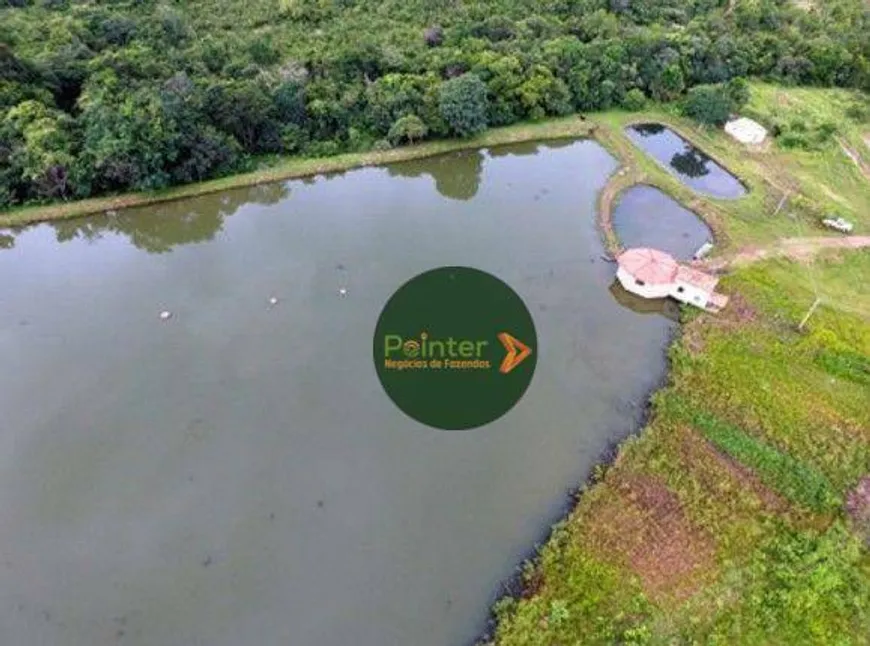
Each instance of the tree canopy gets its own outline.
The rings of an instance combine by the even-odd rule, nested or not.
[[[481,0],[458,3],[423,0],[197,0],[185,3],[151,0],[106,3],[93,0],[0,0],[0,208],[31,201],[73,198],[195,181],[253,167],[262,155],[286,154],[320,156],[452,135],[469,136],[487,127],[584,111],[618,108],[641,109],[647,101],[682,101],[687,113],[715,124],[744,100],[734,79],[756,77],[784,83],[870,88],[870,16],[861,0],[830,0],[808,11],[783,0],[740,1],[731,8],[722,0]]]

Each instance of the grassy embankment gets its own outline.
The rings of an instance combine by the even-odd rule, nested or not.
[[[670,350],[671,370],[668,386],[654,395],[648,426],[641,435],[623,444],[613,465],[600,468],[569,517],[558,525],[534,564],[526,565],[526,592],[521,599],[506,599],[497,606],[498,625],[492,642],[501,646],[634,643],[789,644],[870,644],[870,478],[860,494],[859,482],[870,474],[870,260],[870,251],[823,256],[810,265],[779,259],[742,268],[721,283],[733,300],[721,316],[686,311],[680,337]],[[822,234],[812,223],[818,212],[837,206],[865,233],[870,223],[870,187],[856,166],[832,141],[811,152],[784,150],[773,144],[748,155],[721,133],[693,126],[667,113],[654,117],[675,126],[743,178],[753,193],[734,202],[699,198],[661,173],[652,160],[632,150],[628,171],[613,178],[617,186],[640,180],[663,187],[713,222],[722,238],[732,245],[765,242],[781,236]],[[783,90],[755,85],[750,113],[768,120],[801,120],[816,124],[839,118],[852,101],[845,93],[814,90]],[[857,148],[863,133],[859,124],[843,121],[838,134]],[[804,196],[772,216],[784,188]],[[796,327],[818,294],[824,301],[801,332]],[[635,119],[634,115],[606,114],[601,120],[614,127]]]

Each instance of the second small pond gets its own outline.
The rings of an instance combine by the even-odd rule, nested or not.
[[[633,142],[679,177],[684,183],[697,191],[714,197],[735,199],[745,194],[747,190],[740,181],[699,149],[692,145],[670,129],[660,124],[650,123],[633,125],[627,128],[626,133]]]
[[[692,255],[706,242],[712,239],[712,233],[708,226],[696,215],[656,188],[641,185],[628,189],[621,195],[613,213],[613,227],[622,245],[626,247],[651,247],[662,250],[683,261],[691,259]]]

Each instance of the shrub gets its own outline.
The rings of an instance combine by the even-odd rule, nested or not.
[[[328,157],[336,155],[339,153],[341,148],[338,142],[330,140],[328,141],[315,141],[309,144],[306,151],[306,155],[310,157]]]
[[[640,111],[646,106],[647,100],[643,92],[637,88],[633,88],[627,92],[623,100],[623,107],[629,111]]]
[[[285,125],[281,128],[280,133],[281,148],[282,152],[289,154],[293,154],[301,152],[307,144],[307,139],[305,131],[298,124],[293,123]]]
[[[733,643],[734,635],[740,635],[740,643],[827,644],[861,643],[860,635],[867,635],[870,611],[870,585],[861,571],[862,556],[859,541],[838,521],[823,533],[812,531],[797,531],[789,527],[779,526],[767,536],[740,573],[744,588],[738,612],[722,613],[709,643]]]
[[[699,85],[689,91],[683,107],[684,114],[702,123],[717,125],[722,125],[727,121],[732,109],[732,101],[721,85]]]
[[[749,101],[750,93],[749,87],[747,81],[741,77],[736,77],[727,82],[725,86],[725,91],[731,102],[731,110],[735,111],[743,107]]]

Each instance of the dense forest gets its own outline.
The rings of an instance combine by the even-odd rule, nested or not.
[[[263,156],[281,154],[315,156],[387,147],[430,138],[473,135],[485,128],[554,115],[617,108],[639,109],[651,101],[689,100],[700,115],[723,112],[716,98],[741,94],[740,78],[762,77],[779,83],[870,88],[870,10],[863,0],[831,0],[798,6],[784,0],[315,0],[113,0],[0,0],[0,208],[32,201],[73,198],[128,190],[153,189],[252,168]]]

